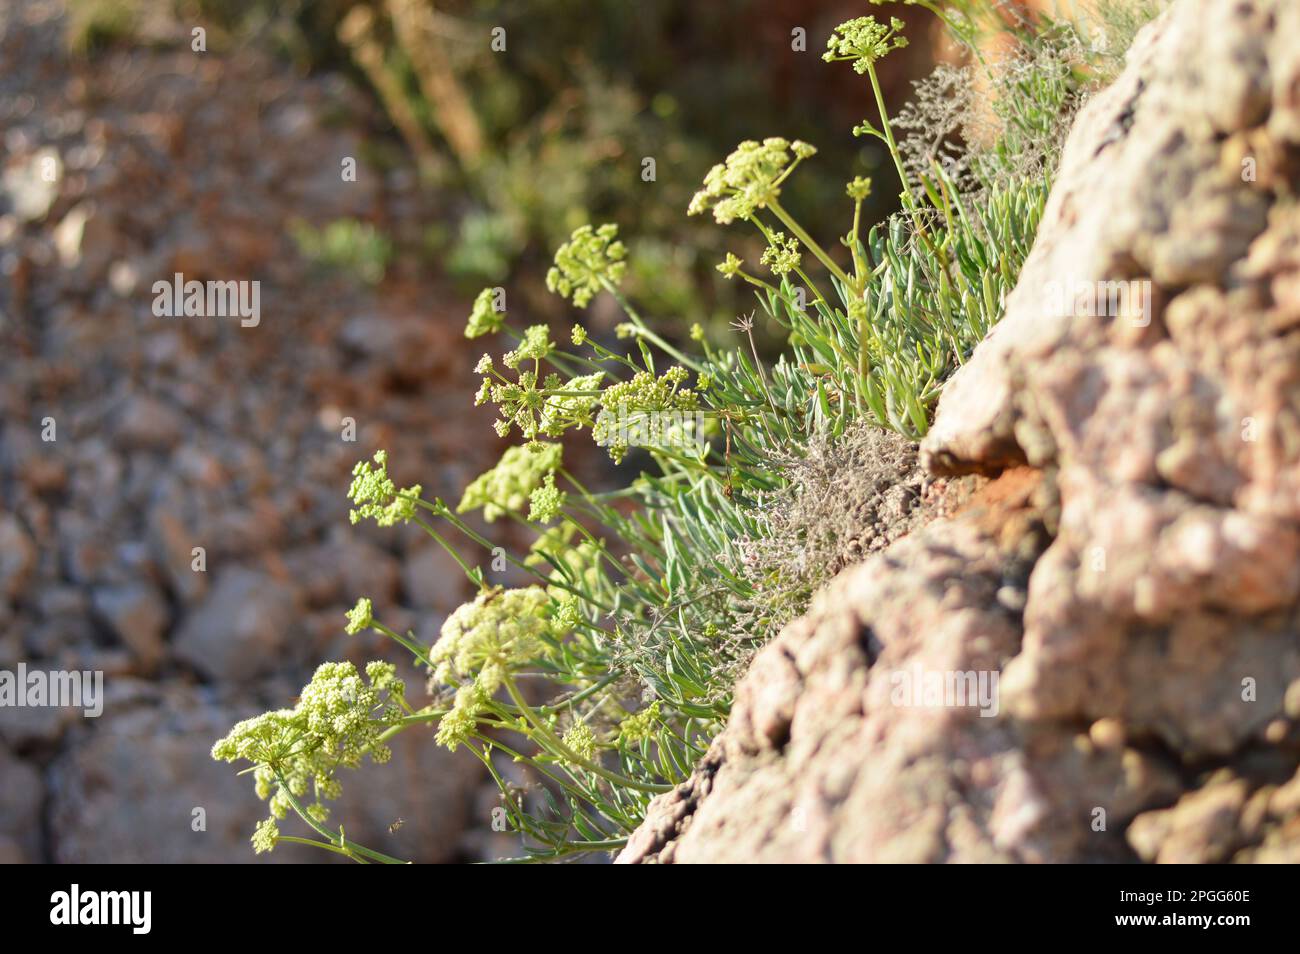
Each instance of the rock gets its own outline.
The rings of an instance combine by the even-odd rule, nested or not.
[[[14,514],[0,514],[0,598],[14,599],[24,592],[30,575],[36,564],[36,548],[29,535]]]
[[[1168,798],[1178,787],[1173,767],[1131,748],[1094,749],[1070,735],[1033,734],[1031,739],[1001,707],[995,679],[1018,648],[1017,620],[996,601],[1005,580],[1026,576],[1046,539],[1035,502],[1040,480],[1023,471],[1011,473],[978,493],[959,518],[938,520],[842,575],[816,598],[812,611],[759,653],[738,689],[729,723],[689,782],[658,798],[620,856],[621,862],[954,862],[1114,860],[1125,854],[1118,823]],[[903,690],[952,673],[970,674],[972,694],[932,706]],[[1101,804],[1115,820],[1110,834],[1092,832],[1089,812]]]
[[[149,538],[156,561],[163,571],[172,591],[181,603],[191,606],[199,602],[208,590],[208,573],[194,570],[194,547],[199,545],[194,534],[187,529],[179,518],[163,505],[155,508],[150,514],[149,527]]]
[[[52,235],[61,265],[66,268],[74,268],[80,263],[82,244],[87,222],[93,213],[93,206],[87,203],[82,203],[70,210],[55,229]]]
[[[112,629],[117,638],[128,648],[146,671],[151,671],[160,663],[166,652],[164,637],[170,620],[170,612],[162,595],[153,584],[136,583],[119,586],[97,588],[94,592],[93,603],[95,610]]]
[[[1281,0],[1180,0],[1138,36],[1120,79],[1085,104],[1069,137],[1036,242],[1000,322],[946,387],[921,455],[931,475],[993,475],[966,506],[841,574],[797,621],[759,654],[738,689],[730,721],[689,781],[656,800],[621,855],[621,861],[1049,861],[1260,862],[1300,858],[1300,326],[1300,135],[1296,135],[1300,32],[1276,29],[1300,14]],[[995,716],[955,703],[916,707],[901,690],[930,673],[998,676]],[[1090,289],[1104,301],[1108,282],[1131,282],[1133,308],[1093,312],[1059,304],[1059,288]],[[1242,176],[1243,149],[1261,158],[1265,176]]]
[[[348,610],[362,596],[371,598],[378,610],[389,612],[399,594],[400,564],[394,556],[361,536],[357,529],[350,528],[331,531],[329,541],[285,553],[285,562],[295,579],[301,580],[305,598],[312,607],[335,606],[346,599]]]
[[[24,753],[30,750],[50,750],[57,746],[71,726],[85,720],[82,710],[69,706],[30,706],[4,707],[0,721],[0,742],[17,752]],[[55,667],[48,665],[37,665],[27,662],[28,673],[39,669],[53,672]]]
[[[57,150],[52,147],[45,147],[34,152],[24,159],[11,162],[0,175],[0,196],[5,199],[16,217],[21,221],[35,222],[44,218],[58,196],[63,174],[63,165]]]
[[[469,592],[469,584],[464,572],[455,561],[441,546],[431,544],[418,548],[405,557],[401,570],[401,578],[406,602],[410,605],[422,609],[436,610],[445,614],[451,612],[465,600]]]
[[[41,615],[46,618],[84,616],[89,612],[90,601],[85,590],[74,585],[46,585],[37,595],[36,606]]]
[[[1149,862],[1184,864],[1207,864],[1227,861],[1239,845],[1237,829],[1250,792],[1249,783],[1228,775],[1182,798],[1173,808],[1147,812],[1134,819],[1127,832],[1128,840],[1143,859]]]
[[[86,615],[61,615],[22,627],[22,644],[29,655],[27,659],[58,660],[61,665],[66,652],[80,646],[94,645],[96,637],[96,628],[87,611]]]
[[[226,683],[242,683],[283,666],[282,650],[293,643],[299,610],[297,593],[291,586],[243,567],[222,571],[206,600],[184,621],[175,635],[173,649],[175,656],[208,678]]]
[[[337,561],[341,578],[342,595],[349,599],[364,596],[370,597],[377,606],[387,607],[397,596],[401,572],[398,560],[388,552],[352,533],[344,535],[329,545],[320,559]]]
[[[435,205],[413,178],[395,192],[400,170],[370,169],[362,153],[374,104],[342,74],[304,77],[261,49],[177,71],[176,51],[135,45],[113,53],[136,79],[108,97],[96,96],[68,58],[63,4],[22,6],[0,1],[0,120],[4,144],[0,161],[0,353],[16,359],[0,364],[0,669],[28,666],[102,669],[109,701],[99,721],[58,708],[0,710],[0,745],[27,765],[56,765],[64,788],[42,811],[67,833],[59,851],[0,832],[0,860],[254,860],[247,838],[263,811],[246,778],[207,759],[207,748],[236,718],[290,703],[329,640],[359,661],[401,650],[379,635],[344,636],[345,612],[364,591],[385,619],[402,628],[424,623],[399,604],[403,575],[391,548],[405,549],[403,529],[353,528],[347,522],[348,469],[383,443],[410,482],[442,487],[455,467],[472,477],[496,458],[492,442],[474,444],[461,426],[473,357],[460,332],[464,308],[429,272],[397,267],[381,290],[362,286],[343,273],[319,274],[293,254],[286,221],[311,205],[313,221],[360,215],[401,244],[417,243]],[[474,822],[457,800],[463,778],[484,779],[473,759],[436,751],[426,731],[365,783],[385,790],[373,814],[355,789],[346,823],[421,861],[463,858],[458,825]],[[180,269],[188,280],[260,280],[263,321],[255,330],[225,320],[161,320],[150,314],[151,285]],[[194,844],[188,810],[205,803],[216,842]],[[359,181],[338,189],[338,159],[361,159]],[[339,440],[342,416],[354,417],[363,446]],[[47,415],[57,419],[57,441],[42,440]],[[341,329],[353,315],[369,316],[347,339]],[[204,547],[207,572],[192,569],[195,547]],[[54,182],[41,175],[45,157],[56,158]],[[197,675],[223,695],[191,687]],[[10,783],[7,760],[0,767],[0,791]],[[392,837],[386,830],[398,815],[406,822]]]
[[[0,745],[0,777],[5,781],[0,787],[0,843],[7,843],[11,856],[6,863],[37,863],[43,861],[42,814],[45,796],[45,787],[40,772],[32,765],[19,759]]]
[[[184,430],[182,418],[176,411],[155,398],[145,395],[133,395],[127,402],[120,415],[117,432],[118,445],[128,450],[147,449],[165,450],[174,446],[180,439]]]

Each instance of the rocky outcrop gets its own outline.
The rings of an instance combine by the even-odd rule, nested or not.
[[[1280,0],[1182,0],[1140,34],[1119,80],[1087,103],[1072,130],[1035,247],[1000,323],[948,386],[921,454],[932,476],[980,474],[993,478],[962,511],[933,523],[837,578],[808,613],[760,653],[738,691],[731,721],[689,783],[658,799],[621,856],[622,861],[1300,861],[1300,271],[1300,7]]]

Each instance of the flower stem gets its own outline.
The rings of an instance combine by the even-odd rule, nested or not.
[[[580,756],[562,742],[536,715],[533,709],[522,697],[512,679],[507,676],[502,680],[507,692],[524,717],[547,745],[572,763],[612,783],[644,792],[659,793],[670,791],[674,786],[660,783],[642,783],[610,771],[595,763]]]
[[[387,864],[407,864],[407,862],[367,848],[344,837],[341,832],[337,835],[333,834],[309,815],[281,775],[277,774],[277,779],[283,791],[297,814],[314,830],[333,844],[337,845],[354,860],[362,860],[353,856],[353,852]]]

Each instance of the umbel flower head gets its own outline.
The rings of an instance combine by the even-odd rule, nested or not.
[[[539,442],[533,444],[508,448],[496,466],[479,476],[467,487],[457,508],[461,512],[482,508],[484,519],[490,522],[509,512],[521,512],[534,490],[541,485],[544,478],[561,466],[562,445],[553,443]]]
[[[266,818],[257,824],[251,840],[255,853],[259,854],[272,851],[278,842],[280,834],[275,818]]]
[[[798,240],[792,237],[788,237],[782,232],[775,232],[772,237],[772,242],[761,256],[760,262],[768,266],[775,275],[783,276],[798,268],[801,262],[801,257]]]
[[[781,184],[799,162],[815,154],[815,147],[799,140],[792,142],[780,137],[772,137],[761,141],[744,141],[728,156],[725,162],[714,166],[705,177],[703,188],[693,196],[687,214],[695,215],[712,208],[715,220],[721,224],[728,224],[736,219],[747,220],[758,210],[764,208],[779,196]]]
[[[849,198],[859,202],[863,201],[870,196],[872,188],[872,181],[870,177],[864,177],[858,176],[846,184],[846,193]]]
[[[597,371],[589,375],[575,376],[561,386],[556,382],[548,382],[548,390],[565,392],[547,395],[537,418],[537,430],[548,437],[559,437],[567,428],[593,427],[592,411],[600,399],[600,387],[606,372]],[[549,387],[553,383],[558,387]]]
[[[501,330],[505,317],[504,311],[498,310],[496,306],[497,292],[496,288],[484,288],[475,299],[464,334],[466,338],[472,339]]]
[[[645,425],[647,415],[668,411],[694,411],[698,405],[698,396],[692,389],[681,387],[690,376],[684,367],[674,365],[657,378],[649,371],[638,371],[631,379],[613,384],[606,388],[600,398],[601,410],[592,429],[593,440],[600,446],[606,447],[612,460],[620,463],[630,447],[639,442],[636,438]]]
[[[546,524],[558,516],[566,500],[566,495],[556,487],[554,474],[548,474],[543,485],[533,490],[530,496],[530,510],[528,518],[530,522]]]
[[[606,388],[601,397],[601,404],[607,409],[622,407],[637,411],[669,410],[694,410],[699,400],[692,389],[680,387],[689,378],[689,372],[681,366],[672,366],[657,378],[649,371],[638,371],[631,379],[613,384]]]
[[[891,18],[888,25],[882,24],[872,16],[863,16],[841,23],[832,33],[827,42],[827,50],[823,55],[824,62],[852,61],[854,70],[860,74],[865,73],[877,61],[893,50],[907,46],[907,38],[900,33],[906,24],[898,18]]]
[[[564,381],[555,373],[550,374],[539,384],[535,371],[524,371],[519,373],[517,382],[494,384],[486,377],[475,402],[480,404],[489,400],[496,405],[501,417],[493,426],[499,436],[507,436],[513,428],[518,428],[525,438],[533,442],[540,436],[559,438],[567,429],[593,426],[592,411],[600,397],[599,387],[606,374],[602,371]]]
[[[563,744],[581,758],[591,762],[595,754],[597,741],[593,732],[587,724],[582,722],[575,722],[563,737]]]
[[[371,627],[373,620],[373,605],[371,599],[359,598],[353,609],[345,613],[348,621],[345,631],[348,635],[356,635]]]
[[[274,820],[284,818],[294,801],[312,792],[315,801],[305,809],[319,822],[329,816],[324,800],[338,798],[341,788],[335,776],[340,767],[356,768],[367,754],[376,764],[388,761],[392,751],[378,740],[381,733],[400,719],[403,711],[397,701],[405,690],[392,664],[375,661],[368,664],[364,680],[351,662],[323,663],[303,689],[296,708],[271,711],[239,723],[212,747],[212,758],[221,761],[247,760],[254,765],[255,789],[259,798],[269,799],[270,818],[258,825],[252,839],[256,852],[271,851],[280,835]]]
[[[423,490],[419,484],[399,490],[387,473],[387,451],[378,450],[373,457],[374,466],[364,460],[357,463],[353,470],[353,480],[347,496],[357,507],[350,511],[350,520],[353,525],[363,519],[372,518],[381,526],[391,526],[398,522],[407,522],[415,516],[416,500]]]
[[[517,369],[522,362],[528,360],[538,361],[543,360],[555,349],[549,337],[549,328],[541,323],[527,328],[518,347],[502,356],[502,363],[508,368]]]
[[[540,586],[514,589],[495,588],[481,592],[474,601],[461,606],[444,622],[439,639],[430,651],[434,682],[458,686],[454,705],[440,723],[436,741],[452,749],[465,741],[476,725],[477,717],[509,673],[550,655],[552,644],[566,634],[551,617],[551,599]]]
[[[660,705],[657,699],[651,705],[637,713],[626,717],[620,725],[620,739],[629,744],[634,744],[648,739],[652,737],[660,716]]]
[[[573,301],[574,305],[585,308],[595,294],[607,285],[615,286],[620,282],[626,270],[626,248],[617,238],[617,225],[605,224],[596,229],[589,225],[581,226],[572,233],[570,241],[562,245],[556,253],[553,267],[547,272],[546,283],[549,290]]]
[[[733,253],[728,252],[723,261],[717,264],[716,270],[729,280],[740,273],[743,267],[743,261]]]

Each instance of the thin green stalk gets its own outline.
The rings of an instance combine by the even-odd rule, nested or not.
[[[435,668],[426,651],[406,637],[399,634],[377,620],[372,620],[372,627],[397,642],[411,653],[423,664],[430,669]]]
[[[407,864],[407,862],[367,848],[346,838],[341,834],[335,835],[311,817],[291,790],[281,775],[277,774],[277,780],[296,813],[314,830],[323,837],[349,852],[357,853],[387,864]]]
[[[614,284],[602,276],[600,280],[602,285],[615,299],[637,328],[640,336],[651,342],[679,363],[699,373],[705,369],[696,360],[687,356],[669,343],[647,326],[642,318]]]
[[[281,835],[277,838],[279,842],[308,845],[339,854],[359,863],[368,863],[361,859],[355,858],[346,850],[335,845],[320,841],[295,836]]]
[[[511,678],[507,675],[503,680],[503,684],[511,698],[526,719],[549,746],[574,764],[615,784],[641,791],[653,793],[669,792],[674,786],[664,784],[639,782],[610,771],[574,752],[552,733],[548,727],[538,719],[534,711],[522,697]]]

